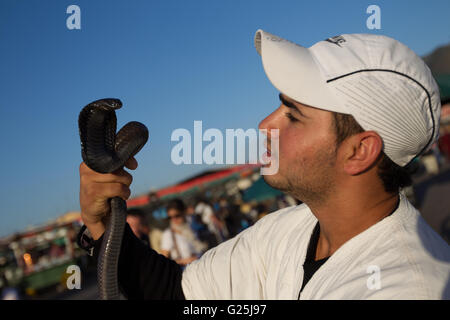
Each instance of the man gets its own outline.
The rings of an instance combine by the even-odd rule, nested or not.
[[[259,29],[255,36],[255,45],[269,79],[280,92],[281,106],[259,124],[261,129],[268,129],[268,157],[279,162],[279,170],[276,174],[264,177],[268,184],[290,194],[304,203],[269,214],[233,238],[210,250],[181,273],[177,267],[150,251],[144,251],[126,229],[119,265],[119,279],[129,298],[220,299],[449,299],[450,251],[448,245],[431,229],[399,190],[410,182],[405,166],[428,149],[437,138],[440,108],[438,88],[430,72],[421,59],[403,44],[384,36],[359,34],[338,36],[319,42],[310,48],[305,48]],[[105,230],[100,218],[109,212],[106,200],[113,196],[128,197],[131,177],[123,170],[114,175],[98,175],[82,164],[80,168],[81,182],[80,201],[84,222],[97,240]],[[279,129],[279,151],[270,149],[271,129]],[[126,167],[136,169],[137,162],[132,158]],[[164,270],[166,276],[157,278]]]
[[[206,245],[198,240],[194,232],[186,220],[186,207],[184,203],[181,199],[176,198],[171,200],[166,207],[168,219],[170,220],[170,226],[162,233],[161,248],[161,252],[164,256],[169,257],[174,260],[183,267],[195,260],[206,250]]]
[[[148,226],[145,220],[144,214],[141,210],[136,208],[132,208],[127,211],[127,216],[126,221],[130,227],[136,237],[140,239],[143,243],[150,247],[151,247],[149,236],[150,231]]]
[[[228,234],[226,227],[222,221],[217,217],[212,205],[207,202],[203,197],[197,197],[197,203],[194,209],[195,214],[199,215],[202,219],[202,222],[207,226],[210,233],[214,235],[215,241],[213,244],[214,246],[223,242],[227,238]]]

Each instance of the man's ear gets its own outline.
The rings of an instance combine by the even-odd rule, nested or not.
[[[345,143],[343,152],[344,158],[344,171],[350,175],[356,175],[367,171],[375,165],[383,149],[383,143],[381,137],[374,131],[366,131],[349,137]]]

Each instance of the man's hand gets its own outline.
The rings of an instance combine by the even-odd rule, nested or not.
[[[119,197],[126,200],[130,197],[130,186],[132,182],[132,176],[122,168],[112,173],[104,174],[98,173],[92,170],[83,162],[82,162],[79,168],[80,176],[80,200],[81,216],[84,223],[95,240],[101,237],[105,230],[104,220],[109,214],[111,210],[108,199],[115,197]],[[135,170],[138,164],[133,156],[124,164],[128,169]]]

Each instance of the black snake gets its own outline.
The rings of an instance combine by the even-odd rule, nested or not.
[[[84,107],[80,113],[78,121],[82,155],[83,160],[90,169],[100,173],[111,173],[123,167],[126,161],[140,151],[148,139],[148,131],[145,125],[135,121],[127,123],[116,135],[116,117],[115,110],[121,108],[122,104],[119,99],[108,98],[95,101]],[[106,224],[98,260],[97,273],[100,299],[120,299],[120,294],[118,280],[118,262],[123,234],[125,228],[127,209],[125,201],[119,197],[110,198],[111,214]]]

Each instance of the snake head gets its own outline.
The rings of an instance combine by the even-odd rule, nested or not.
[[[102,108],[108,110],[116,110],[122,107],[122,103],[121,100],[113,98],[103,98],[105,99],[100,99],[90,103],[88,106],[95,108]]]

